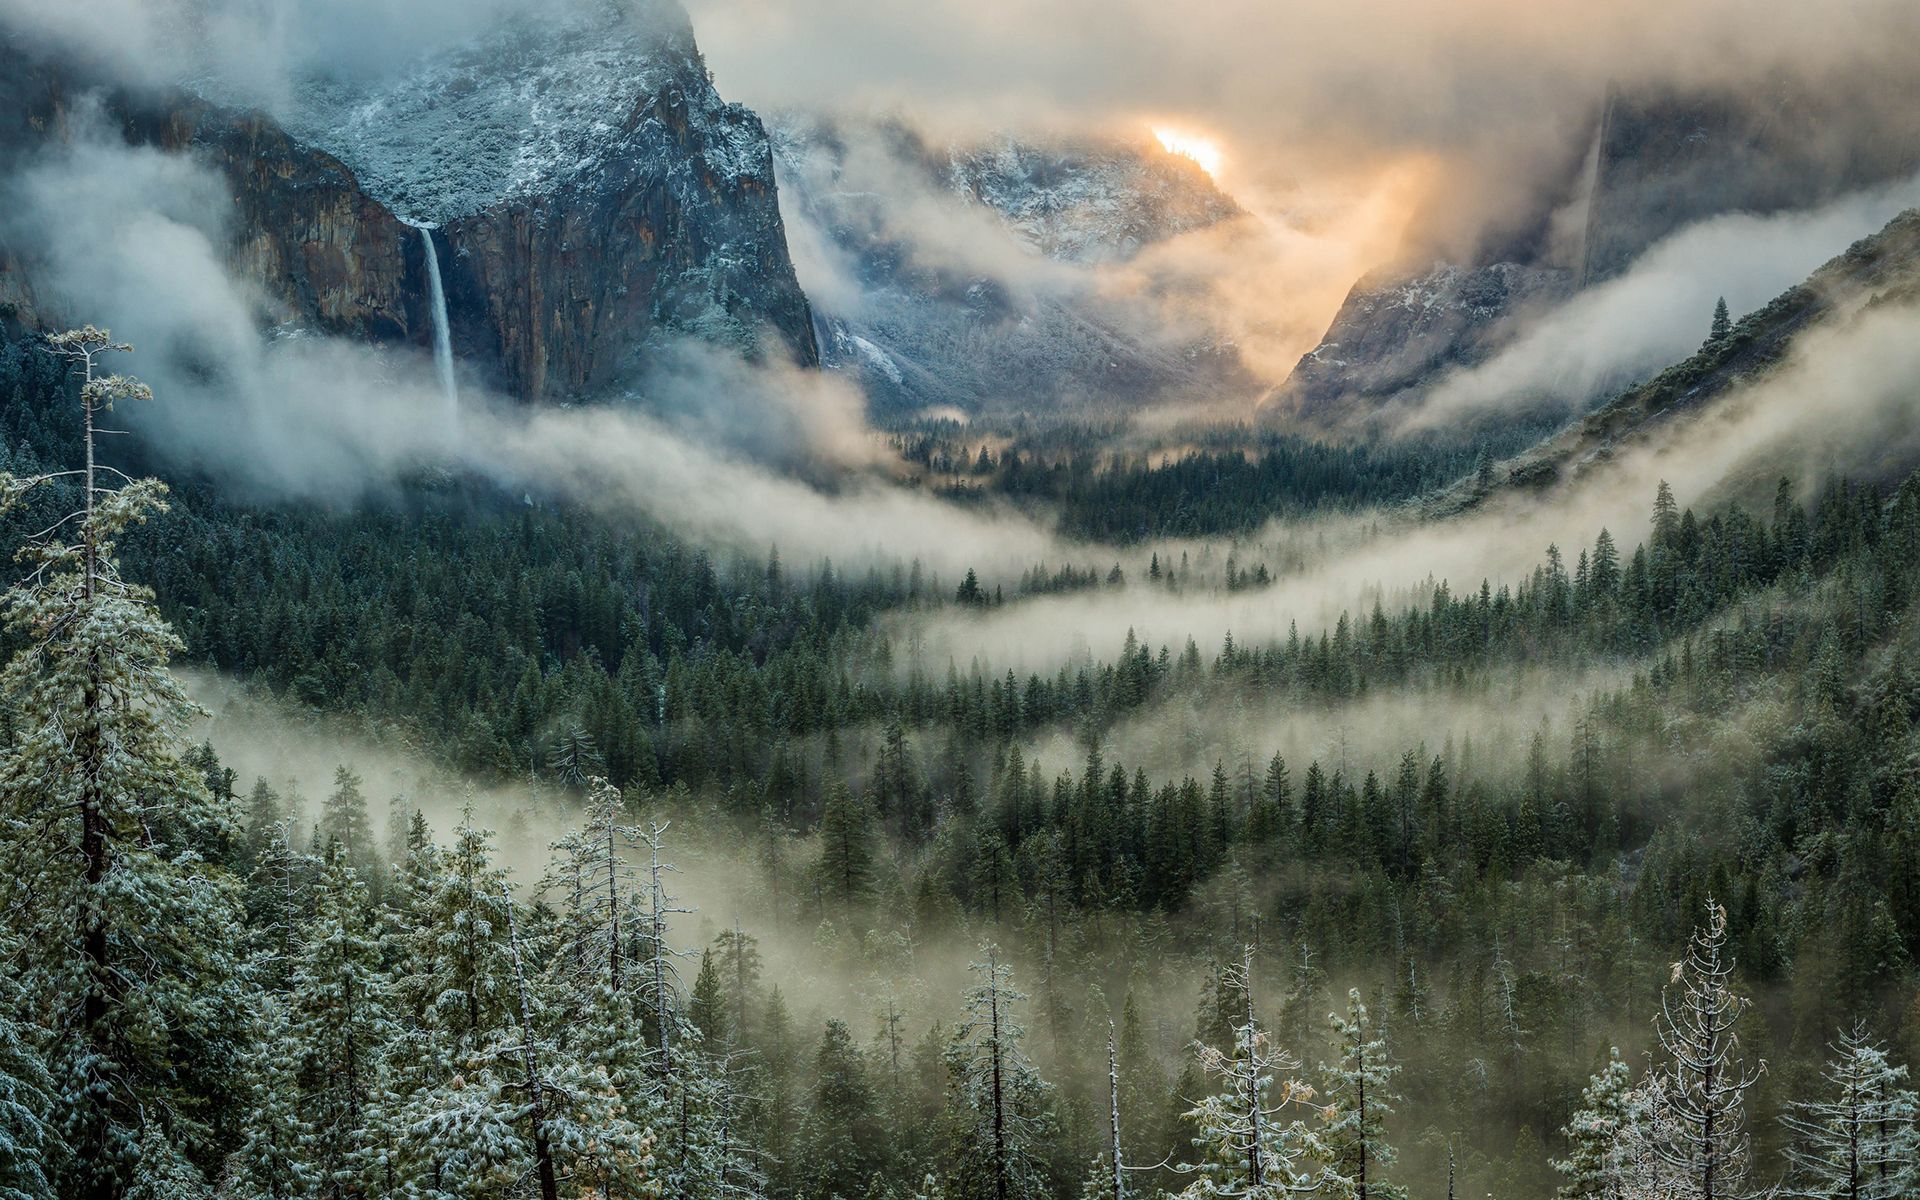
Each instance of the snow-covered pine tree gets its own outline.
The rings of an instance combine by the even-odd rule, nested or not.
[[[633,859],[643,844],[641,829],[625,822],[627,803],[623,792],[598,776],[587,780],[589,798],[583,825],[554,844],[555,858],[545,881],[544,889],[559,896],[568,948],[564,968],[583,995],[599,980],[616,990],[638,986],[650,964],[641,956],[648,924],[642,896],[646,889],[637,878]]]
[[[1572,1114],[1562,1131],[1569,1145],[1567,1157],[1552,1162],[1553,1168],[1568,1178],[1557,1193],[1564,1200],[1627,1200],[1623,1152],[1626,1147],[1625,1134],[1632,1119],[1630,1103],[1632,1089],[1630,1068],[1620,1057],[1618,1048],[1610,1048],[1607,1066],[1593,1076],[1582,1094],[1581,1107]]]
[[[381,947],[365,885],[350,864],[345,846],[334,842],[315,888],[315,915],[306,925],[291,976],[289,1030],[300,1057],[297,1074],[305,1100],[304,1117],[314,1134],[310,1165],[326,1195],[358,1195],[368,1186],[368,1162],[379,1139],[368,1128],[369,1110],[377,1107],[378,1069],[395,1032],[391,1009],[391,985],[381,962]]]
[[[1340,1057],[1321,1068],[1326,1081],[1323,1139],[1327,1164],[1323,1179],[1331,1194],[1359,1199],[1405,1200],[1405,1188],[1381,1181],[1373,1169],[1391,1165],[1396,1157],[1383,1125],[1398,1098],[1391,1085],[1400,1068],[1390,1061],[1385,1041],[1376,1035],[1358,989],[1349,990],[1346,1013],[1328,1015]]]
[[[1202,1161],[1181,1171],[1196,1176],[1180,1194],[1181,1200],[1211,1200],[1217,1196],[1234,1200],[1275,1200],[1317,1192],[1320,1183],[1308,1166],[1326,1152],[1316,1133],[1300,1117],[1289,1119],[1290,1109],[1311,1102],[1315,1091],[1297,1075],[1301,1062],[1273,1045],[1256,1018],[1251,985],[1251,948],[1231,973],[1231,984],[1243,1000],[1243,1011],[1235,1027],[1231,1053],[1200,1043],[1196,1047],[1205,1076],[1218,1082],[1215,1090],[1184,1115],[1198,1127],[1194,1142]]]
[[[362,778],[346,765],[340,765],[335,770],[334,789],[323,802],[316,828],[322,841],[337,841],[344,851],[347,861],[363,882],[371,880],[380,865]]]
[[[308,1159],[313,1146],[313,1130],[304,1117],[299,1075],[303,1048],[290,1025],[286,1002],[278,995],[264,990],[253,992],[248,1004],[253,1016],[247,1053],[242,1061],[246,1119],[237,1150],[229,1157],[224,1180],[226,1193],[267,1200],[291,1200],[312,1195],[319,1181]]]
[[[1700,1200],[1737,1200],[1749,1194],[1750,1146],[1745,1126],[1745,1098],[1764,1066],[1745,1063],[1735,1026],[1750,1003],[1732,989],[1733,960],[1729,954],[1726,910],[1708,899],[1705,923],[1693,932],[1684,958],[1674,964],[1656,1027],[1667,1060],[1662,1069],[1669,1118],[1654,1145],[1671,1172],[1679,1195]]]
[[[505,874],[494,865],[490,831],[477,827],[468,807],[447,851],[422,851],[412,857],[405,877],[407,912],[397,951],[402,965],[394,986],[408,1022],[425,1030],[449,1056],[473,1052],[493,1032],[510,1023],[513,1006],[513,986],[506,945],[507,916],[500,888]]]
[[[1782,1120],[1795,1139],[1787,1154],[1794,1172],[1785,1194],[1822,1200],[1893,1200],[1910,1195],[1920,1176],[1920,1132],[1915,1123],[1920,1104],[1913,1089],[1906,1086],[1907,1068],[1891,1063],[1885,1047],[1874,1042],[1858,1024],[1839,1038],[1823,1074],[1831,1090],[1823,1099],[1793,1101]]]
[[[69,1154],[48,1157],[60,1165],[55,1191],[74,1200],[117,1200],[140,1176],[143,1156],[171,1154],[175,1143],[204,1151],[211,1139],[186,1116],[233,1086],[220,1067],[243,1034],[229,987],[239,968],[232,941],[240,920],[231,881],[205,863],[200,848],[221,843],[236,826],[228,806],[208,795],[202,773],[181,762],[183,725],[194,708],[166,665],[183,645],[155,608],[151,591],[122,577],[114,552],[118,536],[164,507],[165,488],[156,480],[130,480],[95,460],[95,420],[119,402],[150,399],[150,389],[131,377],[105,373],[104,356],[132,348],[89,326],[49,338],[50,348],[80,367],[85,464],[81,468],[28,478],[0,477],[0,507],[9,507],[35,488],[80,486],[75,509],[27,541],[20,554],[27,571],[5,597],[7,621],[20,647],[0,676],[15,735],[0,756],[0,889],[21,952],[12,961],[28,1011],[38,1014],[55,1077],[54,1118]],[[165,1125],[148,1114],[177,1114]]]
[[[64,1165],[57,1158],[65,1150],[56,1130],[49,1125],[53,1084],[41,1045],[35,1043],[39,1032],[22,1003],[24,993],[12,979],[0,978],[0,1200],[52,1200],[52,1180],[60,1174]],[[12,961],[14,946],[0,940],[0,956]]]
[[[966,995],[966,1018],[960,1023],[945,1056],[950,1087],[948,1109],[954,1141],[944,1192],[954,1200],[1030,1200],[1046,1193],[1045,1151],[1053,1134],[1052,1089],[1040,1077],[1021,1048],[1025,1032],[1012,1011],[1026,997],[1012,986],[1011,973],[997,946],[988,944],[970,968],[978,981]]]

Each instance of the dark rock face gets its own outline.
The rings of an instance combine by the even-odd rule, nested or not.
[[[197,154],[232,184],[230,264],[269,296],[267,320],[349,337],[430,345],[433,336],[423,241],[412,224],[433,223],[457,356],[502,390],[530,402],[591,394],[620,384],[664,337],[686,334],[814,366],[818,360],[811,314],[789,259],[766,132],[752,112],[718,98],[678,8],[651,6],[645,24],[619,8],[597,24],[502,30],[481,42],[425,57],[406,77],[373,85],[316,81],[278,116],[180,91],[132,92],[0,42],[0,163],[19,163],[44,146],[68,139],[81,95],[99,93],[104,114],[134,144]],[[22,325],[38,320],[25,266],[31,248],[0,245],[0,300]]]
[[[1565,300],[1574,290],[1571,271],[1503,262],[1472,269],[1441,262],[1423,276],[1395,281],[1369,277],[1355,286],[1319,346],[1302,358],[1282,392],[1292,414],[1315,420],[1333,416],[1343,400],[1363,396],[1373,407],[1433,378],[1447,368],[1477,364],[1505,342],[1512,325]]]
[[[265,116],[222,109],[183,92],[138,93],[104,87],[79,74],[30,59],[0,43],[0,159],[12,167],[28,162],[36,152],[71,138],[83,95],[99,95],[102,117],[119,127],[129,143],[175,152],[191,149],[232,182],[233,214],[228,258],[236,271],[262,285],[272,307],[270,320],[308,325],[332,334],[381,340],[418,340],[425,335],[424,277],[417,237],[359,188],[352,174],[331,156],[300,146]],[[15,295],[20,323],[31,327],[43,319],[31,299],[30,247],[0,251],[0,288]]]
[[[804,366],[819,363],[810,310],[795,276],[779,211],[770,150],[759,119],[739,105],[712,106],[677,84],[639,100],[604,169],[543,194],[506,200],[443,226],[443,263],[457,345],[497,360],[514,389],[531,399],[597,390],[641,363],[649,343],[663,332],[692,333],[757,352],[770,334],[780,351]]]

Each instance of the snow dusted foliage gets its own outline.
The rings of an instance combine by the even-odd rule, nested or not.
[[[1608,1065],[1592,1077],[1581,1098],[1581,1107],[1574,1113],[1562,1131],[1568,1142],[1567,1157],[1553,1161],[1554,1168],[1568,1178],[1557,1194],[1565,1200],[1589,1197],[1610,1199],[1622,1195],[1624,1132],[1631,1126],[1631,1072],[1616,1048],[1610,1048]]]
[[[1796,1141],[1788,1153],[1793,1172],[1786,1194],[1806,1198],[1846,1197],[1850,1200],[1889,1200],[1912,1195],[1911,1189],[1920,1177],[1920,1131],[1914,1123],[1920,1114],[1920,1100],[1907,1084],[1907,1067],[1893,1065],[1884,1046],[1873,1042],[1858,1025],[1838,1039],[1824,1073],[1825,1093],[1817,1098],[1796,1100],[1782,1119]]]
[[[1395,1153],[1385,1134],[1384,1121],[1399,1098],[1391,1086],[1400,1069],[1389,1061],[1386,1043],[1376,1030],[1358,989],[1349,989],[1346,1013],[1328,1016],[1340,1054],[1335,1062],[1322,1068],[1326,1083],[1323,1139],[1327,1163],[1322,1186],[1333,1195],[1365,1200],[1370,1196],[1388,1200],[1406,1200],[1406,1189],[1379,1181],[1378,1169],[1394,1162]]]
[[[1313,1173],[1312,1164],[1328,1153],[1317,1132],[1294,1112],[1311,1109],[1315,1090],[1297,1075],[1301,1062],[1274,1046],[1255,1018],[1250,989],[1250,955],[1226,978],[1227,989],[1245,998],[1245,1012],[1235,1026],[1232,1053],[1204,1044],[1199,1047],[1200,1066],[1217,1087],[1184,1116],[1198,1128],[1193,1143],[1201,1155],[1193,1180],[1180,1194],[1181,1200],[1211,1200],[1216,1197],[1250,1200],[1270,1200],[1317,1193],[1324,1181]]]
[[[365,885],[358,879],[340,847],[333,846],[315,890],[315,914],[306,927],[292,976],[290,1033],[301,1053],[296,1073],[308,1097],[304,1118],[315,1136],[310,1164],[325,1186],[350,1193],[368,1184],[368,1159],[375,1154],[366,1117],[377,1101],[377,1055],[394,1035],[389,980],[381,966],[381,944],[371,923],[372,910]]]
[[[610,157],[630,150],[620,135],[639,98],[684,82],[687,65],[699,61],[685,15],[675,5],[646,1],[623,5],[562,4],[541,14],[514,14],[470,41],[428,48],[404,70],[378,78],[313,76],[300,81],[279,115],[292,134],[335,155],[353,169],[363,187],[395,212],[421,224],[440,225],[505,201],[549,191],[599,170]],[[765,170],[765,145],[734,145],[730,167],[742,175]]]
[[[21,1012],[21,993],[12,979],[0,980],[0,1200],[35,1200],[50,1195],[60,1144],[57,1132],[48,1126],[47,1117],[52,1101],[52,1082],[39,1048],[31,1043],[27,1026],[10,1015]],[[15,947],[5,945],[4,950],[10,958]]]
[[[205,867],[202,854],[232,831],[231,816],[177,756],[183,724],[193,707],[166,668],[181,643],[155,610],[151,591],[121,578],[114,552],[119,535],[164,507],[164,488],[155,481],[129,481],[94,463],[94,420],[120,403],[151,398],[145,384],[105,371],[105,356],[132,349],[91,326],[49,339],[79,374],[86,466],[29,479],[0,478],[0,495],[10,505],[42,489],[54,489],[69,508],[21,551],[27,574],[6,596],[6,618],[21,647],[0,674],[15,729],[0,761],[0,897],[20,940],[15,958],[23,1007],[43,1021],[54,1084],[52,1115],[64,1145],[56,1192],[82,1198],[118,1196],[135,1183],[174,1187],[173,1143],[204,1146],[211,1134],[169,1101],[180,1094],[221,1095],[229,1088],[217,1065],[239,1039],[233,936],[240,915],[230,885]]]
[[[946,1053],[947,1071],[950,1082],[949,1113],[956,1142],[955,1169],[945,1183],[945,1194],[958,1200],[1034,1200],[1044,1193],[1045,1179],[1040,1149],[1053,1133],[1052,1089],[1041,1079],[1022,1048],[1026,1029],[1014,1018],[1014,1007],[1027,997],[1012,986],[1011,971],[996,946],[988,945],[970,968],[978,981],[966,994],[966,1015]]]
[[[1726,909],[1708,900],[1705,923],[1695,929],[1684,957],[1673,965],[1670,984],[1664,993],[1657,1033],[1668,1060],[1660,1074],[1667,1106],[1655,1143],[1656,1152],[1670,1173],[1675,1195],[1693,1200],[1736,1200],[1749,1194],[1750,1144],[1745,1124],[1745,1098],[1763,1068],[1746,1063],[1735,1027],[1751,1003],[1732,988],[1733,961],[1729,953]]]

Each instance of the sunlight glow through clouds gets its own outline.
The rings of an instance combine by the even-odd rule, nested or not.
[[[1169,153],[1189,158],[1211,177],[1217,177],[1224,160],[1223,152],[1219,144],[1211,138],[1164,126],[1157,126],[1152,129],[1153,135]]]

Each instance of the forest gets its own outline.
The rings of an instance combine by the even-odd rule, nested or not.
[[[1920,1187],[1916,1095],[1905,1065],[1920,1054],[1920,771],[1916,771],[1920,479],[1780,480],[1770,511],[1682,507],[1663,483],[1639,529],[1597,529],[1512,583],[1417,581],[1284,639],[1096,646],[1047,673],[921,662],[901,621],[958,622],[1069,593],[1141,588],[1200,596],[1276,586],[1287,545],[1206,515],[1220,476],[1293,478],[1302,492],[1271,511],[1365,513],[1475,465],[1457,454],[1333,468],[1346,489],[1316,486],[1304,446],[1048,469],[965,456],[984,486],[1108,513],[1188,513],[1114,534],[1115,558],[1036,564],[1015,583],[707,552],[659,530],[443,477],[339,509],[240,501],[190,477],[164,486],[136,444],[99,447],[98,423],[117,406],[167,403],[117,367],[122,347],[94,329],[13,344],[4,361],[8,652],[1,748],[0,1194],[9,1197],[944,1197],[1580,1197],[1911,1196]],[[196,698],[204,678],[235,678],[283,737],[334,755],[322,780],[242,775]],[[392,757],[418,764],[412,790],[377,791]],[[1276,746],[1273,712],[1318,733]]]

